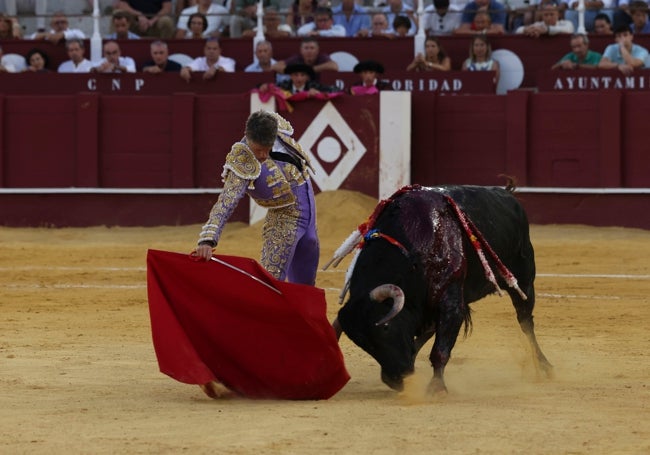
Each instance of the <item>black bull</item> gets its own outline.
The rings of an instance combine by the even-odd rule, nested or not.
[[[435,372],[429,386],[430,393],[446,390],[443,373],[463,323],[466,333],[471,324],[469,304],[499,290],[490,278],[491,270],[510,271],[519,284],[519,290],[496,272],[496,283],[509,294],[516,311],[517,319],[531,346],[536,367],[551,377],[552,367],[543,354],[536,340],[533,323],[535,263],[526,213],[512,193],[513,188],[491,188],[472,186],[453,186],[430,188],[415,186],[402,190],[386,201],[384,207],[375,211],[376,220],[370,219],[349,282],[350,297],[338,314],[338,324],[350,339],[377,360],[381,367],[382,380],[392,388],[399,390],[403,387],[403,377],[413,372],[416,355],[422,346],[435,334],[435,339],[429,358]],[[486,260],[482,263],[479,253],[482,249]]]

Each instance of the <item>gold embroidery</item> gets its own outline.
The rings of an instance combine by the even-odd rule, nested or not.
[[[209,241],[213,243],[213,247],[217,245],[222,231],[225,224],[231,215],[238,203],[245,193],[247,181],[240,178],[232,172],[227,172],[224,181],[224,188],[217,201],[213,206],[210,212],[209,219],[203,227],[199,237],[198,242]]]
[[[288,135],[289,136],[293,135],[294,130],[292,126],[289,121],[275,112],[269,112],[269,113],[273,115],[276,119],[278,126],[278,130],[280,134]]]
[[[303,167],[308,167],[313,170],[310,160],[307,154],[303,150],[300,144],[291,137],[283,134],[278,134],[278,138],[297,153],[299,158],[307,165]]]
[[[227,155],[222,176],[225,176],[228,170],[232,171],[240,178],[248,180],[254,180],[258,178],[261,172],[261,163],[260,163],[246,144],[239,142],[233,145],[230,152]]]
[[[263,228],[262,236],[264,240],[262,250],[261,265],[275,277],[279,279],[281,278],[285,270],[288,259],[287,253],[295,241],[299,216],[300,212],[295,204],[290,206],[276,209],[268,211]]]

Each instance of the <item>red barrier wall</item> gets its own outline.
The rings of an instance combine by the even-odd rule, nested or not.
[[[201,222],[216,195],[156,194],[116,192],[102,195],[58,194],[33,194],[11,190],[23,188],[61,188],[63,192],[72,187],[192,189],[219,188],[222,163],[233,141],[239,139],[250,108],[246,96],[181,93],[153,96],[123,96],[84,93],[61,96],[0,96],[0,187],[1,225],[160,224]],[[650,94],[620,91],[573,93],[535,93],[523,90],[505,95],[448,96],[425,92],[412,97],[412,181],[426,185],[449,183],[489,185],[503,185],[500,173],[515,176],[522,187],[650,188],[646,148],[645,101]],[[546,194],[546,204],[527,207],[535,222],[597,222],[650,228],[650,215],[638,209],[648,195],[571,195]],[[340,187],[377,196],[379,98],[343,96],[330,102],[368,151]],[[311,100],[294,104],[295,111],[285,114],[294,125],[298,139],[315,123],[325,105],[322,101]],[[331,125],[316,134],[310,148],[314,153],[323,137],[334,137],[343,145],[345,132],[335,131]],[[327,173],[348,153],[343,146],[340,158],[324,166]],[[236,219],[246,219],[246,206],[241,207]],[[559,212],[548,208],[561,203],[568,208]],[[543,196],[530,194],[524,199],[539,201]],[[205,209],[193,212],[196,203]]]

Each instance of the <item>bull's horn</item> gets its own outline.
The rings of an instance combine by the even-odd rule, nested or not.
[[[385,324],[398,314],[403,309],[404,303],[404,294],[401,288],[393,284],[384,284],[377,287],[370,292],[369,295],[372,300],[380,302],[388,298],[393,298],[393,304],[391,309],[387,315],[374,325],[378,326]]]

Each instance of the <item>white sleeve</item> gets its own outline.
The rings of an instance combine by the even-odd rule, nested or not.
[[[189,16],[185,15],[180,15],[177,24],[177,29],[183,30],[187,30],[187,22],[189,18]]]
[[[136,65],[134,60],[130,57],[124,57],[124,65],[127,69],[127,72],[131,73],[135,73],[136,71]]]
[[[306,36],[315,29],[315,23],[313,22],[308,22],[310,23],[305,24],[299,28],[298,27],[297,34],[299,36]]]
[[[574,26],[572,22],[567,20],[559,20],[555,26],[549,26],[548,31],[549,35],[562,34],[570,34],[574,32]]]
[[[86,38],[85,34],[80,30],[78,29],[68,29],[63,33],[66,40],[75,39],[82,39],[82,40]]]

